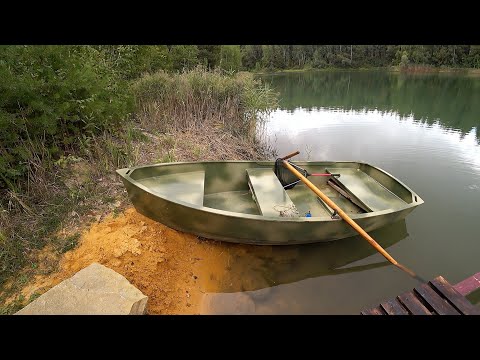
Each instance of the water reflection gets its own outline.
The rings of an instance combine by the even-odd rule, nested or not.
[[[375,249],[359,236],[326,243],[309,244],[298,246],[242,246],[231,250],[229,269],[227,274],[222,275],[221,283],[215,282],[215,292],[229,292],[252,291],[321,276],[342,274],[362,271],[390,265],[391,264],[382,257],[380,261],[361,263],[357,263],[376,253]],[[401,220],[370,233],[382,247],[387,248],[397,243],[408,236],[405,220]],[[207,286],[206,291],[213,290]]]
[[[270,83],[281,95],[280,109],[291,111],[300,108],[310,111],[321,109],[327,110],[338,109],[361,112],[372,110],[378,110],[382,115],[394,113],[406,118],[412,116],[418,122],[432,125],[438,122],[446,129],[455,129],[460,131],[462,135],[468,134],[474,128],[477,141],[480,141],[480,79],[472,77],[438,74],[428,75],[388,73],[381,71],[367,72],[314,72],[268,75],[261,78]]]
[[[298,246],[271,246],[267,247],[249,246],[236,247],[231,253],[229,271],[221,276],[221,280],[215,280],[210,289],[207,283],[201,311],[203,313],[230,314],[267,313],[271,312],[275,313],[279,306],[278,301],[279,285],[296,283],[308,279],[357,273],[392,265],[379,255],[369,260],[370,255],[378,254],[375,249],[359,236],[346,239],[325,243],[321,243]],[[405,220],[402,220],[371,232],[372,237],[386,250],[408,236]],[[297,307],[284,297],[280,295],[280,300],[286,302],[282,306],[290,312],[302,312],[302,305],[297,303]]]
[[[273,111],[266,125],[267,133],[280,155],[297,149],[301,151],[301,155],[296,159],[315,160],[354,160],[367,161],[381,167],[390,166],[392,161],[414,161],[420,157],[442,157],[446,161],[451,161],[452,166],[468,163],[478,171],[480,167],[480,149],[476,128],[471,129],[469,133],[463,133],[459,130],[453,129],[447,129],[438,121],[432,124],[423,123],[416,120],[413,115],[403,116],[392,112],[387,113],[376,110],[365,111],[347,110],[349,111],[329,110],[325,108],[309,111],[299,108],[294,111],[278,110]]]

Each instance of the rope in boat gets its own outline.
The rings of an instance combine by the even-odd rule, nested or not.
[[[272,208],[276,211],[279,212],[280,217],[297,217],[299,216],[299,212],[295,205],[293,204],[291,205],[276,205]],[[281,209],[277,209],[279,208],[283,208],[283,210]]]

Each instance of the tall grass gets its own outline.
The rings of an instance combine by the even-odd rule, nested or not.
[[[208,71],[202,67],[198,67],[193,70],[176,75],[161,71],[141,77],[133,85],[133,91],[138,112],[138,118],[143,127],[163,132],[198,129],[207,126],[221,129],[249,141],[255,141],[257,133],[258,125],[269,111],[277,105],[277,96],[270,88],[254,78],[252,74],[243,72],[230,75],[220,70]]]
[[[2,299],[2,286],[16,274],[26,267],[32,269],[36,266],[35,253],[47,245],[51,245],[53,250],[59,254],[72,247],[78,234],[60,236],[59,231],[66,227],[78,227],[80,222],[86,221],[81,217],[93,211],[97,214],[106,210],[122,190],[120,184],[112,185],[115,181],[114,169],[134,165],[140,155],[140,148],[146,137],[130,123],[122,128],[104,132],[97,135],[83,134],[77,138],[77,146],[75,150],[54,159],[41,141],[22,140],[22,148],[29,159],[24,164],[28,174],[23,182],[4,179],[10,184],[9,188],[0,191],[0,304]]]

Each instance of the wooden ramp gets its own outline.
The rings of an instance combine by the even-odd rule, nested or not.
[[[480,286],[480,282],[477,281],[478,287],[469,284],[476,284],[472,279],[480,278],[478,273],[454,286],[450,285],[441,275],[427,284],[422,284],[416,287],[411,291],[400,295],[393,299],[381,303],[377,306],[360,311],[362,315],[480,315],[480,308],[471,304],[465,296],[474,291]],[[468,288],[468,292],[464,289]]]

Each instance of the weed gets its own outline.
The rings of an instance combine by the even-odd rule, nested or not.
[[[64,239],[62,247],[60,248],[60,252],[63,253],[64,253],[71,250],[76,247],[77,244],[80,237],[80,233],[76,233],[68,236]]]

